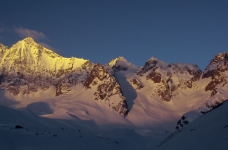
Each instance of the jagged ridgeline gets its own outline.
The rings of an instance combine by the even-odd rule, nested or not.
[[[98,64],[94,64],[88,60],[73,57],[69,58],[65,58],[35,42],[32,38],[28,37],[16,43],[10,48],[0,44],[0,86],[13,96],[24,95],[30,95],[33,93],[54,89],[53,96],[59,96],[70,93],[77,85],[81,85],[82,95],[87,95],[92,94],[89,98],[99,104],[103,104],[113,111],[125,116],[134,108],[142,114],[146,112],[143,102],[149,106],[156,106],[165,105],[164,110],[170,109],[173,102],[183,103],[181,107],[189,109],[195,106],[199,106],[202,112],[206,112],[220,104],[228,98],[224,93],[227,87],[228,53],[221,53],[214,57],[203,73],[198,66],[194,64],[170,63],[166,63],[158,59],[152,57],[141,67],[134,66],[123,57],[116,58],[104,65]],[[183,95],[197,95],[193,100]],[[197,96],[201,96],[203,98],[198,100]],[[82,99],[87,97],[85,96]]]

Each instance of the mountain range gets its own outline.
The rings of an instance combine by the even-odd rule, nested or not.
[[[195,64],[167,63],[153,57],[146,61],[143,67],[136,66],[129,62],[123,57],[118,57],[103,65],[99,63],[95,64],[82,58],[78,58],[74,57],[68,58],[63,57],[53,51],[46,48],[37,43],[30,37],[28,37],[16,43],[10,48],[0,43],[0,78],[1,98],[0,105],[3,105],[0,111],[6,111],[10,113],[15,110],[23,110],[23,116],[25,110],[39,118],[43,118],[59,120],[68,120],[75,121],[77,125],[85,126],[90,129],[96,130],[90,125],[93,124],[96,128],[115,129],[132,129],[138,135],[145,137],[156,135],[160,135],[157,139],[161,139],[171,134],[169,133],[182,131],[185,126],[196,120],[201,116],[222,105],[228,98],[227,89],[228,57],[228,53],[221,53],[217,55],[209,62],[207,67],[203,71]],[[5,126],[12,126],[13,124],[8,121],[0,123]],[[153,148],[150,144],[143,148]],[[70,122],[68,126],[74,126]]]

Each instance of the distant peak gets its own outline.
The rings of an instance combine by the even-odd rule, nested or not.
[[[117,57],[119,58],[115,58],[118,59],[123,59],[127,60],[122,56]]]
[[[120,56],[110,61],[114,61],[115,62],[121,60],[127,60],[122,56]]]
[[[228,53],[226,52],[222,53],[220,53],[214,57],[214,60],[220,61],[228,58]]]
[[[120,56],[116,58],[111,60],[109,63],[110,68],[111,67],[113,67],[119,62],[129,62],[122,56]]]
[[[211,61],[209,65],[212,65],[216,63],[223,62],[225,59],[227,62],[228,58],[228,53],[226,52],[222,53],[220,53],[214,57]]]
[[[157,58],[153,57],[152,57],[146,62],[153,62],[160,63],[158,62],[164,63],[165,63],[165,62]]]
[[[23,41],[30,43],[35,42],[33,38],[31,37],[27,37],[22,40]]]
[[[209,71],[211,71],[220,69],[224,68],[222,69],[226,68],[226,67],[228,63],[228,53],[226,52],[222,53],[220,53],[213,58],[210,62],[209,64],[204,71],[204,74],[208,74],[206,73]],[[205,76],[207,75],[205,75],[203,75]]]
[[[34,41],[34,39],[30,37],[28,37],[24,38],[24,39],[19,41],[15,44],[11,47],[19,47],[25,45],[38,45],[38,43]]]
[[[29,46],[27,45],[31,46],[35,46],[36,47],[40,45],[32,39],[34,38],[28,37],[27,37],[25,38],[24,39],[19,41],[15,44],[11,47],[13,47],[17,49],[23,48]]]
[[[151,61],[156,60],[160,60],[154,57],[152,57],[148,60],[153,60]]]
[[[145,63],[154,64],[158,64],[162,63],[163,64],[167,64],[161,60],[157,59],[159,58],[152,57]]]

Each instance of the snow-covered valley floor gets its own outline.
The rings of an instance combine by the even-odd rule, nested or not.
[[[150,149],[155,147],[166,135],[164,134],[156,135],[152,134],[148,135],[140,135],[139,132],[147,132],[147,130],[142,128],[138,129],[116,126],[118,127],[110,126],[100,126],[96,125],[93,121],[84,121],[74,116],[68,116],[72,117],[70,120],[66,119],[54,119],[42,117],[38,116],[27,109],[26,108],[22,109],[14,110],[10,108],[4,106],[0,106],[0,149],[10,150],[14,150],[49,149],[57,149],[61,150],[65,149],[72,150],[78,149],[82,150],[105,149]]]

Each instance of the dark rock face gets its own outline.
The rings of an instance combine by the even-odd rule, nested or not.
[[[94,94],[95,96],[95,100],[99,101],[103,101],[108,103],[111,108],[115,111],[119,113],[123,116],[126,116],[128,112],[128,109],[127,104],[125,98],[122,93],[120,86],[114,77],[110,75],[108,71],[100,64],[98,62],[91,71],[84,84],[84,87],[88,90],[94,87],[96,88],[96,90]],[[115,100],[113,99],[114,97],[115,99]]]
[[[156,65],[158,62],[158,60],[150,59],[151,60],[147,61],[141,70],[142,71],[137,72],[137,75],[142,76],[144,76],[142,75],[149,71],[152,70],[153,71],[157,69]]]
[[[115,66],[112,68],[114,72],[117,72],[122,70],[125,71],[128,69],[126,66],[116,65],[118,66]]]
[[[91,88],[90,86],[91,84],[93,85],[97,85],[98,81],[95,81],[95,77],[96,78],[101,81],[103,81],[103,80],[108,78],[110,76],[108,72],[102,65],[98,63],[98,64],[94,66],[89,75],[87,78],[86,83],[85,81],[84,85],[86,89]]]
[[[153,71],[145,77],[147,78],[145,79],[149,80],[149,79],[153,81],[155,82],[153,83],[160,83],[162,78],[161,79],[161,74]]]
[[[159,95],[161,96],[162,100],[169,102],[171,100],[172,96],[172,94],[170,90],[166,89],[165,90],[161,91],[163,90],[159,91]]]
[[[133,86],[135,90],[140,89],[144,87],[140,81],[134,78],[135,79],[131,79],[130,82],[132,86]]]
[[[178,130],[184,126],[188,124],[189,124],[188,118],[183,115],[179,121],[178,119],[177,126],[176,125],[175,129]]]
[[[69,92],[71,87],[72,87],[80,83],[84,84],[89,73],[94,65],[90,61],[86,61],[79,70],[68,70],[67,72],[63,70],[63,75],[62,73],[61,77],[55,85],[56,89],[56,96]]]

